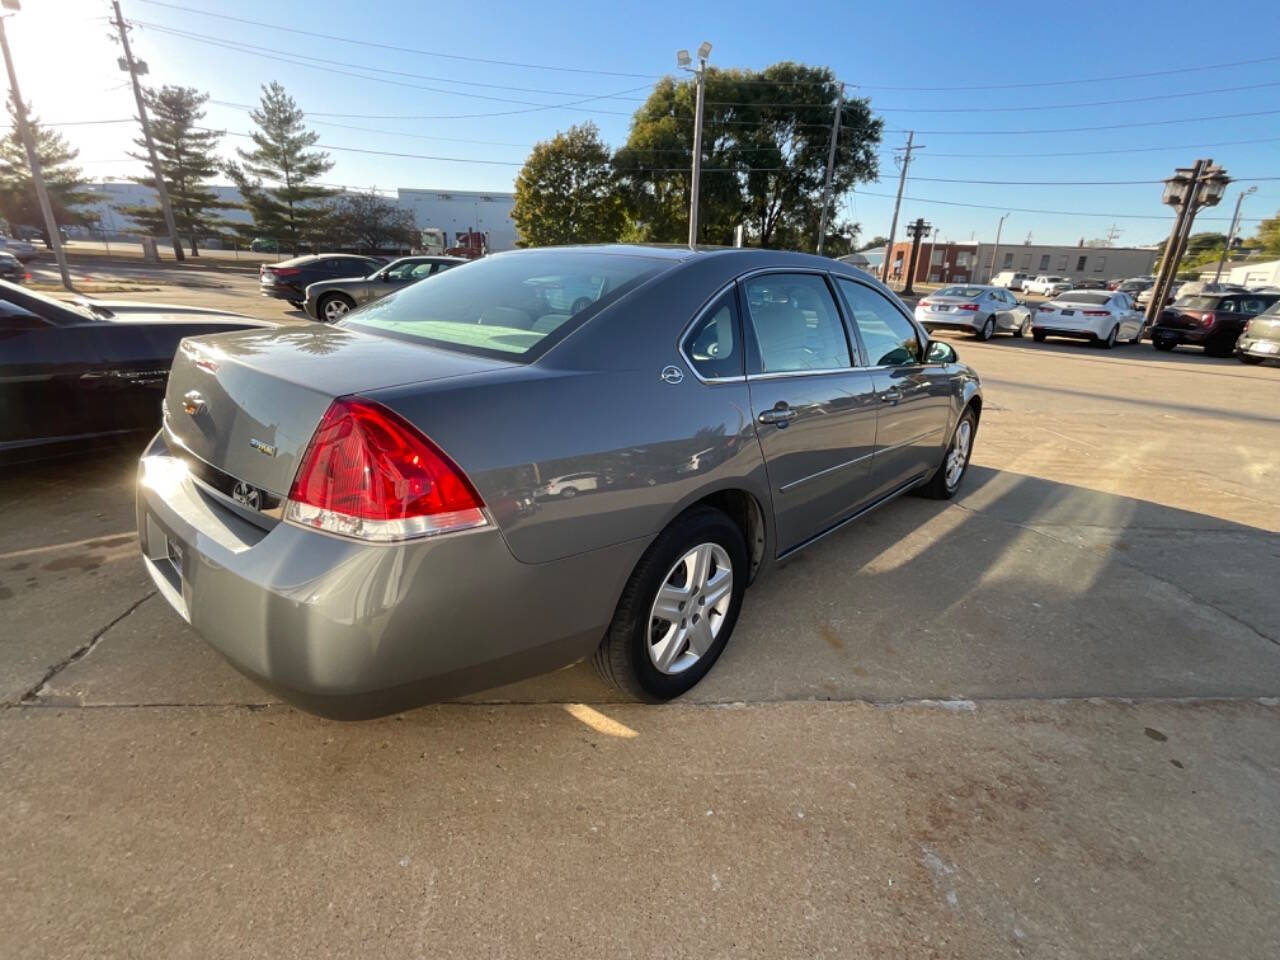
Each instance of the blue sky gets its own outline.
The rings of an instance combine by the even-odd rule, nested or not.
[[[841,198],[843,215],[861,223],[864,237],[887,232],[897,174],[889,153],[914,128],[922,148],[903,202],[903,219],[925,216],[948,239],[993,239],[998,216],[1009,210],[1002,241],[1072,242],[1104,235],[1114,223],[1122,245],[1159,241],[1169,230],[1157,183],[1086,186],[1026,186],[938,182],[942,180],[1157,181],[1199,156],[1211,156],[1237,177],[1280,177],[1280,111],[1280,86],[1280,21],[1273,2],[1241,2],[1219,17],[1203,5],[1083,0],[1013,17],[1004,4],[814,2],[782,5],[774,0],[625,4],[556,1],[427,4],[400,0],[357,4],[324,0],[172,0],[172,5],[122,0],[126,18],[142,22],[134,32],[135,52],[149,63],[152,82],[194,85],[227,104],[254,104],[263,81],[283,82],[315,124],[336,162],[327,181],[352,186],[509,190],[530,145],[576,122],[595,121],[611,146],[625,141],[630,115],[658,76],[674,71],[674,51],[710,40],[714,65],[759,68],[783,59],[830,66],[887,119],[880,180]],[[105,0],[32,1],[7,24],[24,95],[47,122],[111,120],[132,116],[132,101],[107,33]],[[93,178],[136,174],[142,167],[125,156],[134,124],[62,126]],[[1245,232],[1280,208],[1280,179],[1260,182],[1245,206]],[[251,129],[246,112],[237,106],[210,105],[208,123],[236,134]],[[376,48],[236,22],[226,16],[450,56]],[[1182,25],[1167,22],[1180,8],[1199,19],[1185,52],[1172,49]],[[1228,219],[1240,184],[1198,222],[1206,229]],[[1172,70],[1185,72],[1091,82],[1075,81]],[[1013,132],[1103,126],[1111,129],[1061,133]],[[559,70],[469,61],[462,57],[564,68]],[[530,108],[610,95],[569,108]],[[1251,112],[1260,115],[1160,123]],[[357,150],[448,158],[392,157]],[[226,43],[271,48],[252,53]]]

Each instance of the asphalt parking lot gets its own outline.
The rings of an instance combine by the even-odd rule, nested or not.
[[[947,504],[906,497],[801,554],[751,589],[731,645],[712,673],[685,701],[657,708],[621,703],[584,665],[456,702],[360,725],[322,721],[279,704],[207,650],[155,593],[135,553],[131,446],[0,475],[0,932],[24,956],[583,956],[1276,957],[1280,950],[1280,368],[1130,346],[1104,352],[1081,344],[945,336],[982,375],[987,403],[963,493]],[[256,280],[237,278],[205,295],[280,319],[289,307],[256,298]],[[137,298],[175,299],[167,288]]]

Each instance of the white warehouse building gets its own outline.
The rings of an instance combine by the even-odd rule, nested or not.
[[[445,231],[448,243],[453,244],[458,234],[472,230],[488,234],[490,251],[512,250],[516,245],[516,231],[511,215],[515,194],[508,192],[448,190],[414,188],[398,188],[395,199],[398,207],[413,212],[417,228],[437,228]],[[110,234],[127,234],[137,231],[137,224],[120,212],[119,207],[155,204],[155,190],[150,187],[126,181],[107,181],[88,185],[87,190],[101,199],[80,209],[98,218],[99,228]],[[229,203],[239,205],[242,197],[234,186],[214,184],[208,187]],[[231,208],[217,212],[222,218],[237,223],[249,224],[253,221],[248,211],[242,208]]]

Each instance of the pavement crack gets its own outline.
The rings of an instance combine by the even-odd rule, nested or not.
[[[85,657],[97,646],[110,630],[130,616],[144,603],[157,594],[157,590],[151,590],[132,604],[103,627],[94,633],[91,638],[66,657],[51,666],[41,679],[19,698],[19,702],[25,705],[38,703],[40,695],[51,680],[64,670]]]
[[[1195,604],[1212,610],[1249,631],[1259,638],[1280,647],[1280,638],[1269,635],[1235,613],[1197,595],[1175,581],[1144,568],[1116,554],[1112,560],[1117,564],[1165,585],[1186,597]],[[1043,526],[1009,519],[969,507],[961,503],[953,503],[952,505],[971,514],[1021,529],[1064,546],[1080,549],[1080,545],[1053,535],[1045,530]]]

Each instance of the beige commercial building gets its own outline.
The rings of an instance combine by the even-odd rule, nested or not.
[[[1155,248],[1003,244],[997,250],[994,244],[978,243],[976,252],[977,266],[973,279],[984,283],[1000,272],[1012,270],[1032,275],[1047,274],[1064,277],[1073,281],[1122,279],[1151,274],[1159,251]]]

